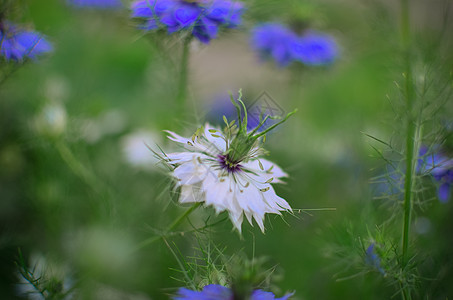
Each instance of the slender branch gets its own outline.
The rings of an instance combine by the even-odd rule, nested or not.
[[[64,142],[59,140],[55,142],[55,146],[64,162],[66,163],[76,176],[77,176],[89,186],[96,192],[100,194],[103,194],[100,187],[103,186],[103,183],[99,182],[95,175],[82,164],[78,160],[70,149]]]
[[[167,229],[165,233],[167,233],[171,231],[175,228],[188,216],[196,209],[201,205],[201,202],[197,202],[171,224]]]
[[[201,202],[197,202],[182,214],[176,219],[167,227],[162,235],[156,236],[151,237],[143,241],[136,246],[134,250],[136,251],[141,249],[149,245],[150,245],[159,240],[165,238],[165,236],[175,228],[181,223],[195,210],[201,205]]]
[[[411,48],[410,25],[410,11],[409,0],[401,0],[401,35],[402,47],[404,58],[404,69],[405,81],[404,88],[406,100],[406,108],[407,114],[406,127],[406,168],[404,192],[404,213],[402,233],[402,269],[406,268],[409,260],[409,239],[413,206],[413,191],[415,171],[415,166],[418,154],[418,135],[420,131],[414,115],[414,110],[415,92],[412,72],[410,46]],[[411,300],[411,293],[409,287],[403,285],[401,291],[403,300]]]

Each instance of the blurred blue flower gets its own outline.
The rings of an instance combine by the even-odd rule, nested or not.
[[[195,291],[189,290],[185,288],[180,288],[177,296],[173,299],[178,300],[233,300],[234,296],[232,290],[226,287],[219,285],[211,284],[204,287],[202,291]],[[275,295],[273,293],[260,290],[254,290],[249,300],[285,300],[289,298],[293,294],[288,294],[280,298],[275,298]]]
[[[264,59],[270,57],[275,60],[280,67],[284,67],[295,61],[311,66],[318,65],[326,65],[330,64],[337,58],[338,54],[337,46],[333,38],[327,35],[309,31],[300,36],[283,25],[278,23],[264,23],[254,28],[252,32],[251,42],[252,48],[259,52],[260,56]]]
[[[373,243],[367,248],[365,256],[365,263],[378,270],[384,277],[386,274],[382,267],[381,268],[380,259],[378,256],[375,252],[375,243]]]
[[[208,43],[211,39],[216,38],[220,27],[234,28],[240,25],[242,15],[244,7],[241,2],[225,0],[216,0],[208,2],[200,1],[168,0],[140,0],[132,3],[131,8],[132,12],[131,17],[145,19],[145,23],[139,26],[140,29],[147,30],[154,30],[162,27],[166,29],[168,33],[173,33],[182,30],[188,30],[199,40],[204,43]]]
[[[212,101],[209,105],[209,109],[206,115],[206,120],[212,124],[221,127],[225,125],[223,119],[223,115],[229,120],[237,120],[237,113],[236,109],[230,100],[229,96],[224,93],[220,93],[211,97]]]
[[[80,8],[84,8],[105,9],[119,9],[123,7],[122,1],[118,0],[67,0],[68,4]]]
[[[451,189],[453,185],[453,160],[439,153],[432,154],[428,154],[428,148],[423,145],[420,149],[417,171],[422,174],[427,173],[431,174],[436,181],[440,184],[438,190],[438,196],[440,201],[444,203],[448,201],[451,193]]]
[[[252,37],[251,39],[252,47],[259,52],[262,58],[272,57],[276,61],[279,66],[283,67],[288,65],[294,60],[292,48],[292,45],[297,38],[297,35],[283,25],[276,23],[266,23],[254,28],[252,32]]]
[[[326,65],[331,64],[335,60],[338,55],[338,51],[337,46],[333,38],[327,35],[314,32],[308,32],[294,42],[292,49],[294,58],[299,61],[306,65],[314,66],[317,65]]]
[[[27,58],[34,59],[38,56],[52,51],[53,49],[52,45],[39,33],[33,31],[21,30],[14,25],[9,23],[2,23],[0,26],[0,55],[4,57],[8,61],[12,60],[17,62],[25,60]]]

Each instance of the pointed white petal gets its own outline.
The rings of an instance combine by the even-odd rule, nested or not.
[[[165,130],[169,135],[170,136],[167,136],[170,140],[184,144],[188,144],[186,143],[190,140],[179,135],[171,131]]]
[[[280,197],[275,193],[275,191],[271,185],[268,191],[262,193],[266,202],[271,208],[282,211],[287,210],[291,211],[292,210],[290,206],[287,202],[287,201]]]
[[[261,159],[257,160],[255,159],[242,164],[246,168],[251,170],[255,173],[264,178],[271,179],[269,178],[274,178],[274,182],[282,182],[277,179],[284,177],[288,177],[287,173],[286,173],[277,165],[265,159]],[[261,166],[262,165],[264,170],[261,169],[259,162],[261,162]]]
[[[179,180],[179,184],[186,185],[195,184],[201,181],[206,175],[207,170],[204,166],[198,165],[190,161],[191,162],[184,163],[177,167],[173,172],[173,176],[174,176]]]
[[[217,153],[223,153],[226,149],[226,144],[225,140],[221,137],[214,137],[213,134],[216,135],[223,136],[223,134],[221,130],[217,128],[210,126],[207,122],[204,127],[205,129],[204,134],[209,143],[215,147]],[[208,130],[216,130],[219,132],[212,133]]]
[[[182,185],[181,188],[181,192],[179,200],[180,203],[184,203],[203,202],[203,200],[204,200],[200,192],[199,187],[197,187],[193,185]]]
[[[235,227],[236,227],[239,232],[240,234],[241,232],[241,227],[243,219],[243,215],[242,212],[239,214],[234,213],[230,212],[229,215],[232,222]]]
[[[259,216],[264,219],[264,215],[267,210],[266,204],[263,200],[259,190],[253,186],[249,186],[248,188],[241,189],[236,191],[236,195],[237,201],[240,207],[247,213],[253,214],[255,216]]]
[[[253,227],[253,223],[252,220],[253,214],[250,212],[244,211],[244,213],[250,225]]]
[[[228,195],[229,186],[229,182],[224,179],[224,181],[219,180],[219,179],[214,172],[210,172],[202,182],[202,190],[204,191],[207,205],[212,205],[215,209],[217,213],[229,208],[228,202],[231,202],[231,199],[225,199]]]
[[[177,152],[175,153],[170,153],[166,155],[170,160],[170,163],[174,164],[186,162],[190,161],[194,159],[194,153],[192,152]]]
[[[264,225],[264,215],[262,216],[257,214],[253,214],[255,220],[263,233],[264,233],[265,230]]]

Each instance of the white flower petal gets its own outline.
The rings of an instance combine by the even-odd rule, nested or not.
[[[187,138],[182,137],[179,135],[171,131],[166,130],[164,131],[171,135],[167,136],[170,140],[180,143],[185,144],[189,141]]]
[[[229,208],[230,207],[226,203],[230,202],[228,198],[225,202],[225,198],[228,196],[229,188],[229,182],[225,181],[220,181],[217,176],[210,172],[203,181],[202,188],[205,194],[206,200],[206,205],[213,205],[217,213]]]
[[[271,185],[269,191],[263,192],[263,194],[264,198],[269,207],[270,207],[275,210],[281,210],[279,211],[287,210],[291,211],[292,210],[290,206],[287,202],[287,201],[280,197],[275,193],[275,191]]]
[[[249,161],[246,163],[242,163],[243,166],[253,171],[258,174],[263,174],[263,175],[267,174],[266,177],[278,179],[284,177],[288,177],[287,173],[286,173],[277,165],[265,159],[260,159],[258,160],[253,160]],[[262,165],[264,170],[262,170],[259,164],[260,161]]]
[[[250,217],[246,214],[252,214],[255,219],[263,232],[264,230],[263,221],[265,212],[269,210],[266,203],[264,202],[260,191],[253,186],[250,186],[247,188],[236,191],[236,195],[237,201],[240,206],[244,211],[247,218]],[[250,224],[252,222],[249,220]]]
[[[186,203],[203,202],[199,188],[193,185],[182,185],[181,188],[181,192],[179,200],[182,203]]]
[[[196,164],[191,161],[180,165],[173,171],[173,175],[179,180],[178,184],[185,185],[195,184],[201,181],[206,175],[206,169],[204,166],[198,165]]]
[[[243,215],[242,212],[239,214],[234,213],[230,211],[229,215],[232,222],[234,226],[238,229],[239,233],[241,233],[241,227],[243,219]]]
[[[226,148],[226,144],[225,140],[221,137],[214,137],[213,134],[216,135],[223,136],[222,132],[219,128],[211,127],[207,122],[204,127],[205,129],[204,134],[207,140],[213,145],[214,145],[217,150],[218,153],[222,153],[225,152]],[[212,133],[208,130],[216,130],[219,132]]]

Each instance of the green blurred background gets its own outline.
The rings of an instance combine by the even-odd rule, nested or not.
[[[376,227],[394,214],[382,200],[372,199],[380,193],[379,186],[370,184],[373,178],[386,172],[384,160],[379,159],[371,146],[384,147],[363,133],[369,134],[398,146],[404,141],[397,109],[401,97],[394,81],[401,81],[402,61],[399,49],[399,9],[396,1],[269,1],[248,1],[243,27],[225,33],[208,45],[195,44],[191,48],[188,109],[183,118],[177,116],[175,102],[180,40],[162,35],[143,36],[128,17],[128,10],[114,12],[77,10],[58,0],[27,1],[15,21],[29,24],[47,35],[56,48],[53,54],[35,63],[26,63],[0,87],[0,219],[1,299],[16,298],[19,278],[15,262],[20,248],[28,265],[44,264],[46,273],[77,287],[79,297],[90,299],[166,299],[181,285],[177,262],[164,243],[160,241],[130,254],[136,245],[164,228],[186,209],[177,203],[177,197],[171,188],[171,179],[143,144],[158,145],[169,152],[178,149],[165,138],[165,128],[189,136],[208,119],[222,119],[211,114],[228,101],[228,91],[235,93],[242,87],[245,101],[250,104],[264,91],[287,112],[298,107],[298,113],[267,137],[267,148],[271,153],[270,158],[290,174],[286,185],[276,185],[276,192],[297,209],[333,208],[337,210],[266,216],[266,234],[244,222],[242,239],[227,220],[211,229],[209,238],[229,255],[241,250],[249,256],[267,256],[269,266],[276,266],[277,295],[296,290],[295,299],[388,299],[399,291],[379,273],[363,266],[364,249],[358,246],[362,240],[366,248],[377,232]],[[306,21],[314,28],[333,35],[340,46],[341,57],[330,67],[309,69],[299,66],[280,68],[269,62],[261,63],[249,46],[249,31],[258,21],[288,21],[296,19]],[[418,287],[433,299],[452,297],[451,203],[441,204],[435,199],[415,213],[414,220],[428,221],[428,230],[413,233],[413,248],[421,262],[419,269],[424,278]],[[412,9],[417,55],[437,77],[451,71],[451,20],[443,21],[449,1],[413,1]],[[186,234],[170,239],[183,256],[196,255],[197,235]],[[212,223],[225,217],[226,213],[216,216],[212,208],[197,210],[189,219],[198,227],[209,217]],[[436,116],[436,123],[451,122],[452,105],[450,100]],[[398,236],[401,227],[396,220],[388,230]],[[427,179],[428,195],[435,195],[435,186]],[[190,230],[190,224],[186,222],[178,230]]]

